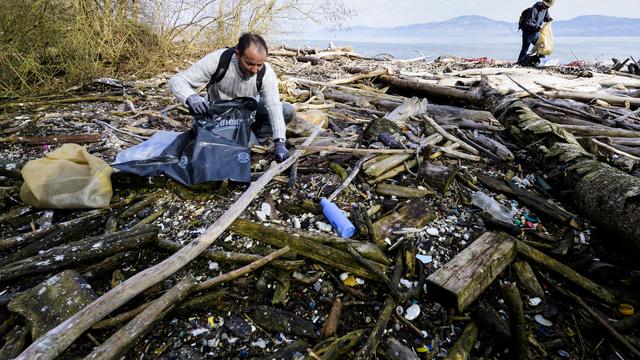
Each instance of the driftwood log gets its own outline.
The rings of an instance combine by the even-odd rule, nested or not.
[[[31,359],[52,359],[56,357],[84,332],[94,324],[119,307],[148,288],[156,284],[177,271],[194,259],[221,235],[227,228],[250,204],[273,178],[291,166],[302,155],[302,151],[295,151],[289,159],[280,164],[273,164],[266,173],[253,183],[249,187],[231,207],[212,225],[201,235],[184,248],[162,262],[135,275],[119,285],[70,318],[35,341],[22,353],[16,359],[24,360]],[[310,144],[320,132],[317,128],[308,138],[305,145]]]
[[[68,265],[104,258],[119,252],[140,248],[156,239],[159,228],[149,225],[134,229],[103,235],[74,242],[44,251],[37,255],[11,263],[0,268],[0,281],[4,281],[29,274],[43,273],[59,269]]]
[[[507,104],[499,120],[522,147],[536,144],[534,149],[543,160],[549,173],[558,173],[559,166],[565,169],[561,180],[564,188],[572,191],[572,196],[579,211],[596,225],[612,234],[607,240],[616,243],[625,251],[640,252],[640,179],[600,162],[593,160],[592,156],[581,146],[573,136],[559,126],[541,118],[521,102]]]
[[[347,247],[345,242],[330,236],[311,234],[307,232],[286,228],[274,225],[268,226],[242,219],[238,219],[230,226],[230,230],[240,235],[249,237],[268,244],[281,247],[289,246],[291,251],[311,259],[354,274],[371,279],[378,279],[370,271],[361,265],[348,253],[336,247]],[[380,271],[384,272],[388,266],[378,261],[390,262],[374,244],[349,241],[349,245],[355,244],[369,259],[374,258],[376,266]],[[326,245],[330,243],[335,244],[335,247]]]

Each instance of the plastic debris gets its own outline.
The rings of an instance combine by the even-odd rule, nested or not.
[[[529,304],[534,307],[535,307],[541,304],[543,300],[538,297],[534,297],[529,299]]]
[[[410,320],[410,321],[416,319],[419,315],[421,311],[420,307],[418,304],[414,304],[407,308],[405,314],[405,316],[404,314],[405,319]]]
[[[536,314],[534,318],[537,323],[543,326],[547,327],[551,327],[553,324],[550,320],[546,319],[543,315],[539,314]]]

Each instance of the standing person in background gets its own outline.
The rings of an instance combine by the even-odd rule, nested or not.
[[[265,141],[267,137],[272,136],[274,140],[274,157],[279,163],[285,160],[290,156],[285,144],[286,138],[286,127],[285,122],[289,122],[295,115],[295,108],[292,104],[280,102],[277,77],[271,66],[265,62],[268,52],[267,44],[261,36],[251,33],[245,33],[240,37],[237,45],[233,48],[217,50],[207,55],[187,69],[173,76],[169,82],[170,89],[177,98],[188,106],[193,113],[200,115],[207,114],[209,109],[209,101],[224,100],[230,100],[237,97],[250,97],[258,99],[258,106],[255,123],[252,127],[259,140]],[[206,98],[197,94],[196,90],[207,83],[207,93]]]
[[[553,6],[554,0],[543,0],[536,3],[530,8],[526,9],[521,15],[519,23],[519,29],[522,30],[522,47],[518,59],[518,65],[525,65],[523,62],[528,52],[530,45],[535,45],[540,37],[540,33],[539,32],[543,25],[547,22],[553,21],[549,14],[549,8]]]

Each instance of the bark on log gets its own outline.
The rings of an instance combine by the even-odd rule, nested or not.
[[[309,236],[305,232],[295,231],[274,225],[267,227],[257,223],[242,219],[238,219],[230,226],[230,230],[240,235],[249,237],[268,244],[281,247],[289,246],[291,251],[311,259],[354,274],[366,278],[377,280],[377,276],[373,274],[367,269],[358,263],[351,255],[346,252],[321,243]],[[387,266],[381,263],[375,262],[377,268],[382,272],[386,271]]]
[[[139,248],[153,241],[157,236],[158,228],[154,226],[145,226],[136,229],[113,233],[81,240],[47,250],[35,256],[11,263],[0,268],[0,281],[4,281],[29,274],[49,272],[69,265],[107,257],[116,253]]]
[[[300,156],[303,152],[295,151],[289,159],[279,164],[272,164],[269,170],[256,181],[252,183],[242,196],[212,225],[205,232],[186,247],[162,262],[135,275],[113,289],[78,313],[35,341],[16,359],[20,360],[35,359],[54,359],[88,328],[108,314],[148,288],[156,284],[177,271],[195,258],[221,235],[226,229],[246,208],[250,203],[274,177],[290,167]],[[308,138],[305,145],[310,144],[320,132],[318,128]]]
[[[558,167],[565,168],[562,179],[564,189],[573,191],[572,196],[579,211],[597,226],[613,234],[607,240],[616,243],[624,250],[640,255],[640,179],[605,164],[592,160],[592,156],[584,150],[573,136],[556,125],[541,118],[522,103],[516,102],[508,105],[499,119],[522,147],[537,144],[534,149],[546,165],[549,173],[557,173]]]
[[[460,313],[479,296],[493,281],[513,260],[516,254],[516,248],[514,239],[506,234],[488,232],[483,234],[455,257],[427,278],[427,282],[433,286],[435,296],[441,298],[444,303],[453,305]]]

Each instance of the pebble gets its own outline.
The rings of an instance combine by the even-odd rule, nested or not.
[[[534,307],[538,306],[541,302],[542,304],[542,299],[541,299],[538,297],[534,297],[529,299],[529,304]]]
[[[550,327],[554,324],[543,316],[544,315],[536,314],[534,318],[537,323],[543,326]]]
[[[416,258],[424,264],[428,264],[432,262],[433,261],[433,257],[429,255],[425,255],[420,254],[416,255]]]
[[[404,314],[405,319],[410,320],[410,321],[415,319],[419,316],[420,312],[420,307],[418,304],[414,304],[407,308],[405,314],[405,316]]]
[[[333,229],[331,225],[320,221],[319,221],[317,222],[316,223],[316,227],[320,230],[326,232],[332,232]]]
[[[262,349],[265,349],[266,347],[266,341],[263,339],[261,338],[252,343],[252,345],[258,347]]]
[[[432,236],[438,236],[439,234],[439,233],[438,229],[431,227],[426,230],[427,233]]]

